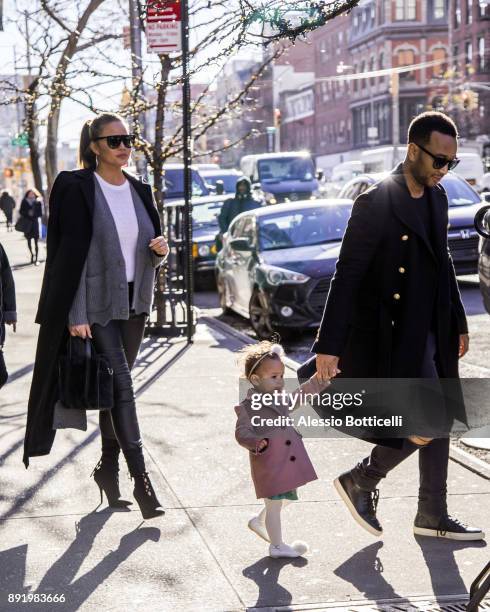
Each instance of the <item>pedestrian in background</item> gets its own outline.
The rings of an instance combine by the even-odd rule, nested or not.
[[[28,248],[31,256],[31,263],[33,263],[37,266],[39,265],[38,258],[39,248],[38,244],[40,232],[39,229],[39,220],[43,215],[41,196],[35,189],[29,189],[26,193],[21,203],[20,210],[19,212],[21,217],[31,222],[29,227],[26,224],[26,230],[23,232],[28,244]],[[34,252],[33,247],[32,242],[34,242]]]
[[[8,258],[2,245],[0,243],[0,389],[6,382],[8,377],[3,352],[3,347],[6,335],[5,329],[5,325],[10,325],[15,333],[17,320],[16,307],[15,285]]]
[[[236,192],[234,197],[226,200],[223,205],[218,216],[218,220],[220,231],[216,238],[216,244],[218,252],[222,247],[222,240],[223,236],[228,230],[229,226],[234,218],[242,212],[253,210],[262,206],[262,202],[254,198],[252,193],[250,180],[245,175],[236,182]]]
[[[0,209],[4,212],[6,219],[7,231],[13,231],[12,225],[13,219],[13,212],[15,208],[15,202],[14,198],[10,195],[9,191],[6,190],[5,189],[0,197]]]
[[[80,141],[80,165],[83,169],[61,172],[56,179],[50,195],[50,212],[47,241],[47,258],[36,322],[41,324],[29,402],[23,461],[28,467],[29,457],[49,454],[54,439],[53,422],[58,395],[57,384],[58,362],[70,335],[92,339],[95,351],[109,359],[114,379],[114,404],[111,410],[99,412],[102,441],[102,455],[92,474],[101,494],[105,493],[111,506],[124,507],[132,503],[121,498],[118,475],[120,449],[124,454],[134,486],[134,496],[145,519],[164,514],[146,470],[130,370],[135,362],[144,333],[146,317],[151,313],[156,269],[169,253],[167,243],[161,234],[160,219],[154,203],[151,187],[122,170],[128,163],[134,140],[121,116],[104,112],[83,126]]]

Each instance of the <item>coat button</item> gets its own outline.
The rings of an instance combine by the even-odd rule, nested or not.
[[[400,295],[399,293],[395,293],[393,296],[393,297],[395,300],[399,300],[401,296]]]
[[[291,456],[290,459],[291,461],[295,461],[296,459],[296,457],[295,456]]]
[[[400,272],[398,273],[404,274],[405,272],[405,268],[403,267],[399,267],[398,271]]]
[[[285,444],[289,446],[290,444],[291,446],[291,441],[290,440],[286,440]]]
[[[404,241],[408,240],[409,236],[405,234],[406,235],[402,235],[401,239]]]

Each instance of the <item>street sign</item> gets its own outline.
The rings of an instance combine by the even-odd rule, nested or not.
[[[28,134],[24,132],[22,133],[17,134],[17,136],[11,139],[11,145],[14,146],[27,147],[29,146],[28,139]]]
[[[147,17],[146,32],[148,52],[153,53],[164,54],[181,51],[181,5],[180,0],[148,2]]]

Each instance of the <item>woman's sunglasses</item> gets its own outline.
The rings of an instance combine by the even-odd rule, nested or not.
[[[127,135],[114,135],[97,137],[92,140],[96,141],[104,139],[107,139],[107,144],[110,149],[118,149],[122,142],[126,148],[130,149],[134,145],[135,139],[135,134],[129,134]]]
[[[418,143],[413,143],[417,146],[427,154],[433,158],[433,168],[439,170],[443,168],[447,165],[449,171],[455,168],[459,163],[460,159],[456,158],[449,160],[446,158],[441,156],[437,156],[433,154]]]

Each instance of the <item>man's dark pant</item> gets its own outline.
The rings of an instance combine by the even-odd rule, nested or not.
[[[389,472],[412,454],[419,448],[419,469],[420,475],[419,498],[419,511],[428,514],[437,516],[447,512],[447,481],[449,454],[449,438],[436,438],[425,447],[419,447],[408,440],[404,440],[402,449],[395,449],[381,445],[375,446],[370,455],[367,457],[352,470],[353,479],[362,488],[368,490],[374,490],[382,478],[386,477]],[[438,378],[435,358],[435,335],[431,332],[428,337],[420,378]]]

